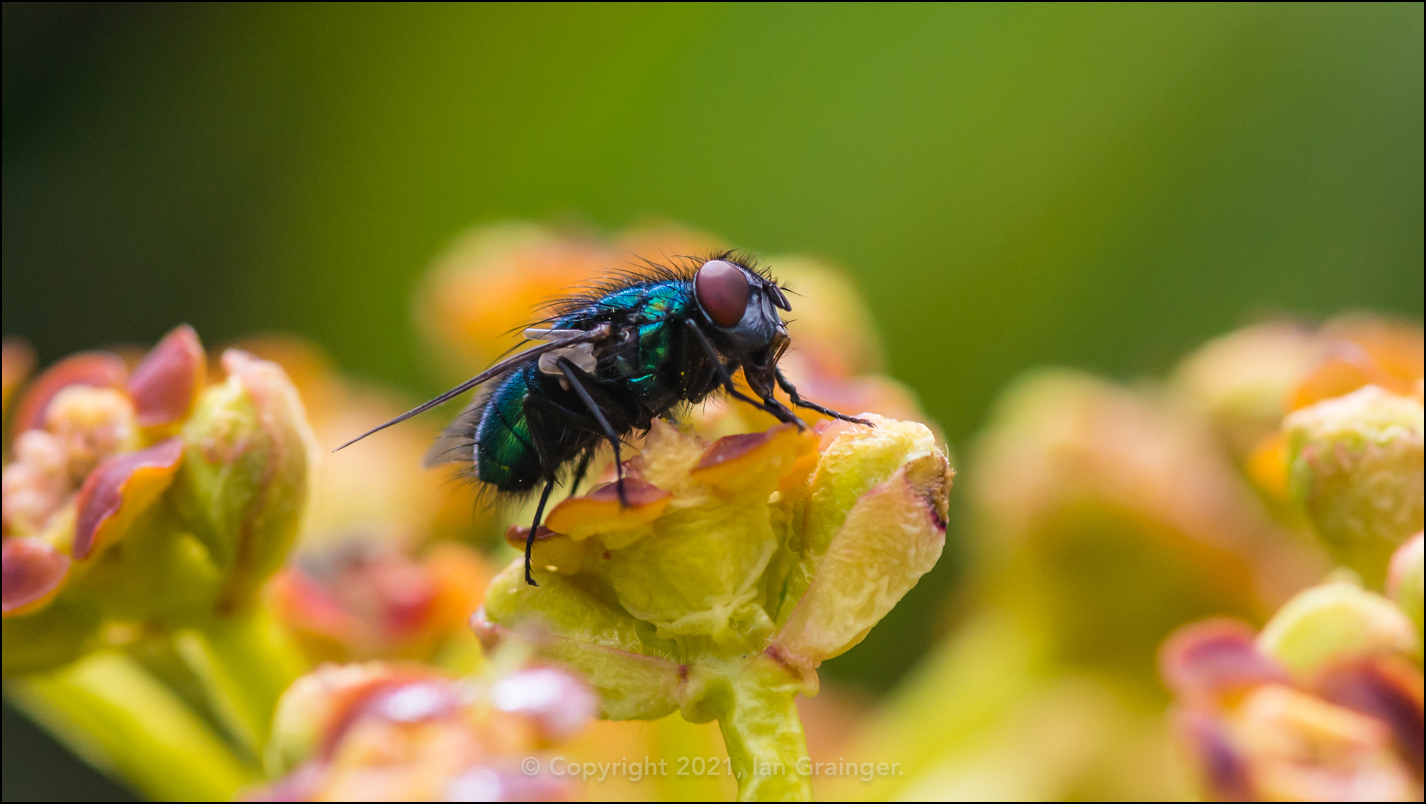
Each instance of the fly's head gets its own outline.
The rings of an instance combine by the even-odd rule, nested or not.
[[[707,332],[718,349],[735,364],[740,365],[754,391],[771,393],[776,364],[791,342],[778,310],[790,311],[790,303],[781,288],[761,274],[725,255],[705,262],[697,271],[694,281],[694,295]]]

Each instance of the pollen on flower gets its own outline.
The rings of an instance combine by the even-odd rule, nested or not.
[[[42,531],[51,516],[63,503],[72,490],[69,474],[67,456],[60,440],[50,433],[40,430],[29,430],[20,434],[13,446],[14,461],[4,467],[3,475],[3,517],[5,534],[36,534]]]
[[[132,405],[119,391],[73,384],[60,390],[48,402],[45,408],[42,428],[24,430],[17,435],[13,447],[13,461],[3,469],[3,513],[6,533],[35,535],[43,531],[52,516],[70,497],[100,461],[132,445],[136,436]]]
[[[44,428],[60,441],[65,454],[69,479],[74,485],[80,483],[99,462],[122,449],[133,446],[136,433],[133,404],[121,392],[111,389],[76,385],[65,388],[55,395],[46,409]]]

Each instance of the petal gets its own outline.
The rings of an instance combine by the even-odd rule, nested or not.
[[[799,430],[794,424],[782,424],[762,432],[727,436],[717,440],[704,451],[691,475],[697,480],[727,492],[735,492],[762,485],[787,473],[801,456],[811,452],[816,446],[816,436],[809,431]]]
[[[1422,775],[1426,749],[1423,739],[1423,677],[1420,668],[1401,660],[1388,657],[1340,664],[1330,668],[1313,681],[1313,689],[1326,701],[1369,715],[1386,724],[1394,734],[1399,754],[1412,767],[1418,779]]]
[[[1197,779],[1208,799],[1226,801],[1238,800],[1243,801],[1254,800],[1249,759],[1233,742],[1225,725],[1217,719],[1203,712],[1174,712],[1172,726],[1187,747]]]
[[[945,541],[946,502],[954,474],[942,453],[936,451],[910,461],[887,480],[859,497],[822,556],[813,579],[774,641],[781,649],[814,664],[837,655],[856,645],[866,634],[939,559]]]
[[[18,401],[11,431],[14,434],[43,426],[46,410],[53,397],[66,387],[73,385],[84,385],[99,388],[123,388],[128,372],[122,359],[112,353],[95,351],[76,354],[58,362],[41,374]]]
[[[1313,368],[1290,394],[1287,407],[1290,411],[1302,409],[1322,401],[1346,395],[1368,385],[1388,386],[1392,379],[1375,364],[1367,352],[1355,344],[1343,342],[1335,345],[1331,353]]]
[[[800,553],[788,579],[777,620],[784,623],[817,571],[818,564],[855,504],[863,494],[892,478],[904,464],[928,457],[935,463],[945,464],[946,458],[937,447],[930,429],[920,423],[891,420],[869,413],[867,417],[877,424],[874,428],[836,422],[822,428],[818,465],[805,492],[807,501],[797,545]],[[946,512],[944,497],[935,514],[944,523]],[[914,509],[925,508],[920,502]]]
[[[31,538],[5,538],[3,544],[3,584],[3,616],[7,618],[26,614],[45,606],[63,585],[71,563],[69,558],[43,541]]]
[[[594,542],[577,541],[573,538],[554,531],[542,525],[531,550],[531,563],[533,567],[540,567],[567,575],[573,575],[585,568],[585,561]],[[529,528],[511,524],[506,530],[506,542],[518,550],[523,551],[529,532]]]
[[[19,339],[5,338],[0,345],[0,405],[3,409],[0,419],[8,417],[10,401],[14,392],[28,377],[34,366],[36,356],[28,344]]]
[[[1392,732],[1383,722],[1284,685],[1265,685],[1251,691],[1234,713],[1232,738],[1247,759],[1255,794],[1258,800],[1407,800],[1415,797],[1409,791],[1416,787],[1405,764],[1397,757]]]
[[[627,477],[624,482],[628,506],[624,506],[619,497],[617,483],[605,484],[580,497],[569,498],[556,505],[545,521],[545,525],[555,533],[564,534],[575,540],[583,540],[594,534],[613,531],[630,530],[649,524],[663,514],[672,499],[670,493],[642,480]]]
[[[171,484],[184,454],[184,445],[181,438],[171,437],[144,450],[112,456],[104,461],[89,474],[78,494],[73,553],[76,559],[85,560],[94,550],[102,550],[117,541],[142,511],[146,510]]]
[[[138,423],[144,427],[160,427],[176,424],[190,413],[207,376],[206,356],[194,330],[189,325],[181,325],[164,337],[145,357],[135,369],[128,383],[128,390],[135,406]]]
[[[1169,637],[1160,652],[1159,664],[1161,674],[1173,693],[1194,703],[1211,703],[1227,698],[1236,697],[1252,687],[1266,683],[1284,683],[1288,681],[1286,670],[1258,650],[1255,631],[1245,623],[1233,619],[1219,618],[1184,626]]]

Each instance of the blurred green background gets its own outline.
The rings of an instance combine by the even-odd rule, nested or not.
[[[1251,317],[1276,312],[1323,314],[1354,307],[1423,315],[1423,16],[1422,5],[1122,6],[477,6],[113,6],[5,4],[3,15],[3,332],[28,338],[44,361],[101,343],[152,341],[180,320],[192,323],[210,344],[263,329],[299,332],[325,345],[348,372],[425,394],[437,383],[411,323],[409,293],[432,257],[465,226],[515,216],[613,229],[652,215],[704,228],[759,252],[809,252],[844,266],[859,282],[884,331],[893,374],[912,385],[955,445],[965,444],[999,386],[1028,366],[1064,362],[1123,377],[1162,371],[1194,345]],[[953,571],[934,572],[864,646],[828,668],[873,689],[895,681],[923,646]],[[4,798],[92,795],[90,784],[7,709],[4,725]]]

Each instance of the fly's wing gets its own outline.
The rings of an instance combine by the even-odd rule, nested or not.
[[[424,457],[423,468],[432,468],[443,464],[454,463],[473,468],[476,459],[474,434],[485,404],[484,394],[466,407],[436,439]]]
[[[352,439],[333,450],[338,451],[366,437],[444,403],[486,382],[547,353],[559,350],[575,344],[596,342],[609,336],[613,328],[608,324],[603,324],[591,330],[564,330],[558,332],[573,332],[577,334],[556,339],[533,348],[500,362],[473,378],[450,390]]]

